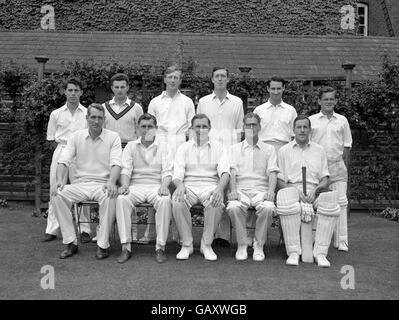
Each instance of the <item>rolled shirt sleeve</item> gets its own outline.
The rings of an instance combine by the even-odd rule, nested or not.
[[[121,162],[122,154],[121,140],[119,136],[117,136],[113,142],[110,153],[110,167],[115,166],[117,166],[121,167],[122,166]]]
[[[185,153],[187,146],[186,142],[177,149],[176,155],[174,160],[173,175],[173,180],[178,179],[182,182],[184,180],[186,163],[185,158]]]
[[[344,130],[344,147],[347,147],[351,148],[352,146],[352,137],[350,127],[348,122],[346,118],[345,117]]]
[[[329,177],[330,175],[328,168],[327,155],[323,148],[323,152],[321,154],[321,171],[320,180],[324,178],[325,177]]]
[[[47,139],[48,141],[52,141],[55,140],[56,126],[57,119],[56,118],[56,112],[52,111],[54,112],[51,112],[47,128]]]
[[[171,150],[168,148],[163,148],[162,151],[162,170],[161,175],[162,181],[165,177],[169,176],[173,177],[173,166],[174,168],[173,160],[173,156]]]
[[[272,172],[280,173],[279,172],[279,168],[277,164],[277,156],[276,151],[274,147],[272,147],[271,152],[268,159],[267,169],[267,173],[268,175]]]
[[[277,176],[278,178],[286,183],[288,182],[288,178],[286,174],[285,173],[286,171],[284,157],[282,150],[283,149],[280,149],[277,154],[277,163],[279,170],[279,172]]]
[[[128,143],[123,150],[121,159],[121,163],[122,167],[121,174],[128,176],[130,179],[133,169],[133,151],[132,149],[133,145],[132,143]]]
[[[223,145],[220,149],[219,157],[217,165],[217,171],[220,178],[224,172],[230,175],[230,164],[225,147]]]
[[[58,163],[62,163],[69,167],[73,159],[75,158],[77,150],[77,144],[76,138],[77,140],[77,134],[73,132],[68,140],[67,144],[62,150]]]

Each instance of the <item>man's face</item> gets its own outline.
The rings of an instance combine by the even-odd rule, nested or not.
[[[97,109],[93,108],[92,107],[86,117],[89,129],[90,129],[93,131],[98,131],[102,129],[104,123],[105,117],[103,112]]]
[[[294,129],[295,139],[297,143],[302,144],[306,143],[309,141],[310,129],[310,125],[308,119],[304,119],[302,120],[298,120],[295,124]]]
[[[227,70],[223,69],[219,69],[219,70],[214,71],[212,78],[213,79],[211,79],[215,89],[226,89],[229,79],[227,74]]]
[[[122,100],[126,99],[128,90],[129,90],[129,86],[127,84],[125,80],[119,80],[121,81],[115,80],[117,81],[113,81],[111,88],[112,91],[115,97],[117,97],[117,99]]]
[[[272,100],[281,100],[282,98],[283,93],[285,89],[282,82],[276,81],[271,81],[269,86],[267,87],[267,91],[268,91]]]
[[[334,110],[335,105],[337,104],[337,100],[335,97],[335,92],[325,92],[327,93],[323,93],[321,99],[318,100],[318,102],[321,107],[322,114],[323,113],[332,113]]]
[[[260,131],[261,127],[256,118],[249,118],[245,120],[243,127],[244,127],[245,137],[247,139],[254,139],[258,138],[258,135]]]
[[[196,136],[196,138],[200,140],[201,141],[208,139],[210,128],[208,121],[208,119],[204,118],[202,119],[198,119],[194,120],[192,128]]]
[[[173,90],[178,90],[181,83],[181,72],[179,71],[175,71],[171,73],[165,75],[164,80],[165,85],[166,83],[166,90],[170,90],[175,91]]]
[[[81,87],[69,83],[66,88],[65,93],[66,98],[68,103],[78,103],[80,102],[80,98],[83,92],[80,88]]]
[[[138,132],[142,139],[142,141],[153,141],[155,137],[156,133],[157,126],[154,123],[153,119],[149,119],[151,120],[141,120],[139,124],[138,125]]]

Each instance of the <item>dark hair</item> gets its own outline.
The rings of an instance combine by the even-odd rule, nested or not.
[[[261,125],[261,119],[258,114],[252,113],[254,112],[250,112],[246,114],[243,119],[243,123],[245,126],[245,121],[250,118],[254,118],[257,119],[258,124]]]
[[[116,81],[125,81],[128,86],[129,84],[129,79],[127,75],[123,73],[118,73],[114,75],[113,75],[110,80],[110,85],[113,86],[113,82]]]
[[[138,120],[138,125],[139,125],[141,121],[146,120],[153,120],[154,125],[157,126],[157,122],[156,117],[151,114],[147,113],[145,113],[141,115]]]
[[[295,125],[297,121],[304,120],[308,120],[309,124],[309,128],[311,128],[311,122],[309,118],[307,116],[303,115],[298,115],[295,119],[293,123],[293,128],[295,128]]]
[[[101,104],[97,103],[93,103],[89,105],[87,109],[87,113],[88,117],[90,114],[90,110],[94,108],[95,109],[96,109],[100,111],[105,115],[105,110],[103,106]]]
[[[211,122],[208,116],[202,113],[201,113],[194,115],[194,116],[191,121],[191,125],[193,128],[194,121],[198,119],[207,119],[208,121],[209,127],[211,127]]]
[[[214,74],[215,71],[220,70],[226,70],[227,77],[229,77],[229,70],[225,67],[221,66],[217,66],[212,69],[212,73],[211,78],[213,78]]]
[[[179,65],[175,64],[177,65],[172,65],[166,68],[165,72],[164,73],[164,77],[168,76],[167,75],[172,73],[176,71],[179,71],[181,75],[181,79],[182,78],[183,72],[182,73],[182,69]]]
[[[328,86],[324,86],[319,89],[318,96],[319,100],[321,99],[324,93],[337,92],[335,91],[337,90],[332,87]]]
[[[281,82],[284,88],[287,82],[286,80],[285,80],[281,77],[276,76],[272,76],[266,83],[268,88],[269,86],[270,88],[270,84],[272,81],[277,82]]]
[[[81,83],[80,79],[73,77],[71,77],[67,79],[64,83],[64,88],[66,91],[68,84],[72,84],[79,87],[81,91],[82,89],[82,81]]]

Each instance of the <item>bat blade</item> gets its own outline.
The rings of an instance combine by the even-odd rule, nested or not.
[[[305,263],[313,263],[313,249],[312,226],[312,222],[301,222],[301,249],[302,253],[301,256],[301,260]],[[306,167],[302,165],[302,178],[303,192],[305,196],[307,195],[306,176]]]
[[[301,260],[305,263],[313,263],[313,248],[312,227],[312,222],[307,223],[303,222],[301,222],[301,249],[302,253],[301,256]]]

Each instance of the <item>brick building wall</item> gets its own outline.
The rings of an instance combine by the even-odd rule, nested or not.
[[[40,29],[41,20],[45,14],[40,12],[43,5],[50,5],[54,7],[55,15],[55,30],[91,31],[125,31],[158,32],[195,32],[218,33],[271,33],[314,35],[330,35],[348,33],[341,28],[341,17],[340,8],[345,5],[355,5],[357,0],[234,0],[197,0],[193,1],[181,0],[170,1],[158,0],[100,0],[96,1],[78,0],[15,0],[0,2],[0,30],[31,30]]]

